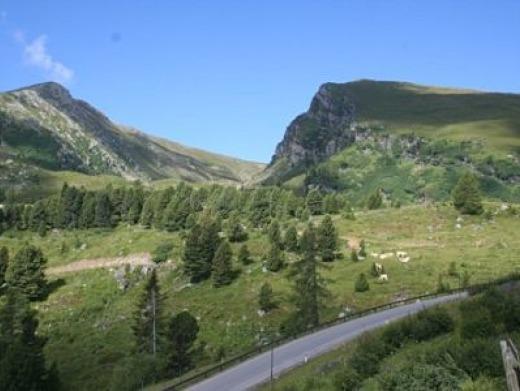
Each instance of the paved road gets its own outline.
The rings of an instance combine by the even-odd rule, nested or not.
[[[460,293],[416,302],[375,313],[334,326],[300,338],[275,348],[273,353],[274,361],[273,372],[275,376],[289,369],[302,364],[308,359],[318,356],[333,349],[342,344],[355,338],[366,331],[371,330],[395,320],[420,311],[425,308],[438,304],[456,300],[466,297],[467,293]],[[241,391],[250,389],[270,379],[270,364],[271,352],[265,352],[188,388],[191,391]]]

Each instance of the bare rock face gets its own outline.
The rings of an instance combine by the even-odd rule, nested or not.
[[[321,86],[319,90],[312,100],[309,110],[295,118],[288,127],[283,139],[278,145],[271,162],[271,166],[282,160],[286,161],[288,170],[301,169],[321,161],[341,150],[355,141],[354,125],[355,113],[355,105],[346,94],[339,92],[336,84],[328,83]]]

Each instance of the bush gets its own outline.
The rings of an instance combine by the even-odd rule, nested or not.
[[[387,391],[400,390],[428,391],[435,390],[455,390],[459,389],[459,385],[460,379],[453,374],[447,369],[443,367],[420,363],[418,364],[413,364],[398,371],[389,372],[382,380],[382,389]]]
[[[152,261],[156,263],[160,263],[165,262],[169,258],[174,247],[173,243],[169,242],[163,242],[156,247],[152,253]]]
[[[429,309],[418,314],[414,320],[408,320],[406,324],[408,334],[408,338],[418,341],[424,341],[454,330],[454,321],[450,314],[444,308],[440,307],[439,308]]]
[[[368,281],[364,273],[361,273],[355,283],[355,291],[358,292],[364,292],[369,290],[370,288]]]
[[[356,348],[349,362],[349,365],[363,380],[377,373],[379,369],[379,365],[380,361],[390,354],[393,349],[373,334],[364,337]]]
[[[462,338],[467,339],[487,337],[496,333],[496,323],[488,310],[484,308],[477,309],[477,311],[463,311],[463,315],[461,321],[460,331]]]
[[[360,375],[353,369],[349,366],[345,366],[335,377],[334,380],[334,386],[335,390],[342,391],[349,391],[358,389],[360,385],[362,380]]]
[[[497,340],[486,338],[479,338],[471,340],[463,340],[458,343],[451,343],[448,349],[450,354],[455,360],[459,368],[460,368],[472,378],[475,379],[481,376],[498,377],[503,375],[503,369],[500,348]]]

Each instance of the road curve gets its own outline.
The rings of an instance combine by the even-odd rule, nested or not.
[[[438,304],[445,303],[467,297],[467,293],[463,292],[420,301],[418,301],[374,313],[333,326],[302,337],[275,348],[273,352],[273,374],[276,376],[289,369],[302,364],[308,359],[318,356],[331,350],[338,346],[355,338],[366,331],[371,330],[403,317],[419,312],[423,309]],[[188,388],[189,391],[241,391],[250,389],[270,379],[270,364],[271,352],[268,351],[245,361]]]

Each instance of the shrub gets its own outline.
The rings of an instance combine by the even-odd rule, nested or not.
[[[152,253],[152,261],[156,263],[161,263],[166,261],[169,257],[174,247],[173,243],[169,242],[163,242],[156,247]]]
[[[460,379],[453,374],[447,369],[443,367],[428,364],[418,363],[403,368],[397,371],[389,372],[382,380],[382,389],[389,391],[398,390],[430,391],[431,390],[458,390]]]
[[[483,376],[497,377],[503,375],[503,371],[500,348],[497,340],[493,338],[478,338],[470,340],[463,340],[458,343],[451,343],[448,349],[451,356],[455,359],[457,366],[474,379]]]
[[[478,183],[477,179],[471,173],[464,173],[459,180],[455,187],[454,187],[452,196],[454,205],[456,209],[465,214],[479,214],[483,212]]]
[[[364,292],[369,290],[370,289],[368,281],[364,273],[361,273],[355,283],[355,291],[358,292]]]
[[[358,389],[360,385],[362,380],[360,375],[353,369],[349,366],[346,366],[335,376],[334,381],[334,386],[335,390],[342,391],[349,391]]]
[[[489,311],[484,308],[474,308],[478,310],[467,311],[463,311],[463,315],[461,321],[460,332],[462,337],[466,339],[485,337],[496,334],[496,325],[494,320]]]

